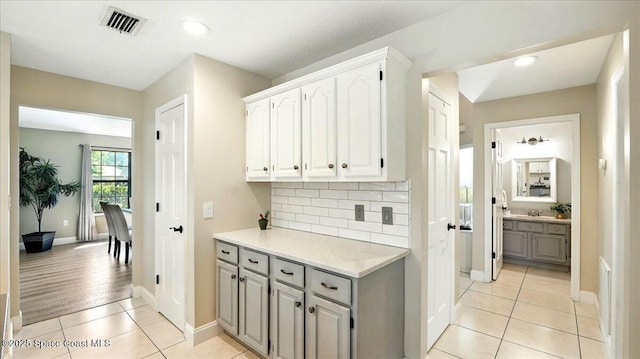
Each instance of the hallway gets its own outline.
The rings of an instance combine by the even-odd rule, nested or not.
[[[491,283],[473,282],[461,280],[462,305],[460,318],[445,331],[428,354],[429,359],[463,358],[475,359],[486,358],[511,359],[542,358],[601,359],[606,358],[605,347],[600,334],[598,315],[596,306],[575,302],[570,299],[570,274],[506,263],[497,281]]]

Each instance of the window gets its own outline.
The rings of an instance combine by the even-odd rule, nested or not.
[[[129,201],[131,194],[131,184],[130,180],[131,168],[131,159],[130,152],[126,151],[108,150],[92,150],[91,154],[93,186],[93,205],[94,213],[102,213],[100,202],[107,202],[118,205],[122,208],[130,208]]]

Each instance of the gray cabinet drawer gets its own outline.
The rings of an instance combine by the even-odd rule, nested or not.
[[[534,232],[543,233],[544,229],[544,225],[543,223],[523,222],[517,222],[517,230],[520,231],[527,231]]]
[[[216,252],[217,250],[217,257],[226,261],[234,264],[238,264],[238,249],[236,246],[228,244],[227,243],[218,241],[216,247],[217,247]]]
[[[509,220],[503,220],[503,229],[508,230],[512,230],[513,228],[513,222]]]
[[[293,263],[282,259],[274,258],[272,263],[273,273],[274,277],[279,281],[291,284],[298,287],[304,288],[304,266],[300,264]]]
[[[261,274],[268,275],[268,256],[265,254],[257,252],[243,248],[240,248],[240,264],[245,268]]]
[[[315,293],[344,304],[349,305],[351,304],[351,281],[348,279],[314,269],[311,269],[311,288]]]
[[[567,227],[564,225],[560,224],[548,223],[547,225],[547,229],[548,227],[547,233],[556,234],[566,234],[567,232]]]

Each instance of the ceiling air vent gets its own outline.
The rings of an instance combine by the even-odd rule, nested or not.
[[[120,9],[112,7],[109,7],[106,12],[101,21],[101,25],[131,36],[135,36],[146,21],[146,19],[140,17],[126,12]]]

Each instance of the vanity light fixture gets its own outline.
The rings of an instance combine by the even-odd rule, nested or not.
[[[547,142],[550,140],[548,139],[543,139],[540,135],[539,138],[534,137],[530,137],[527,141],[524,136],[521,141],[517,141],[517,143],[522,144],[528,144],[532,146],[534,146],[539,143]]]
[[[204,24],[194,20],[186,19],[181,22],[181,25],[184,31],[190,34],[199,36],[205,34],[209,32],[209,28]]]
[[[537,61],[539,59],[535,56],[526,56],[518,58],[513,62],[515,66],[520,67],[525,67],[530,65]]]

